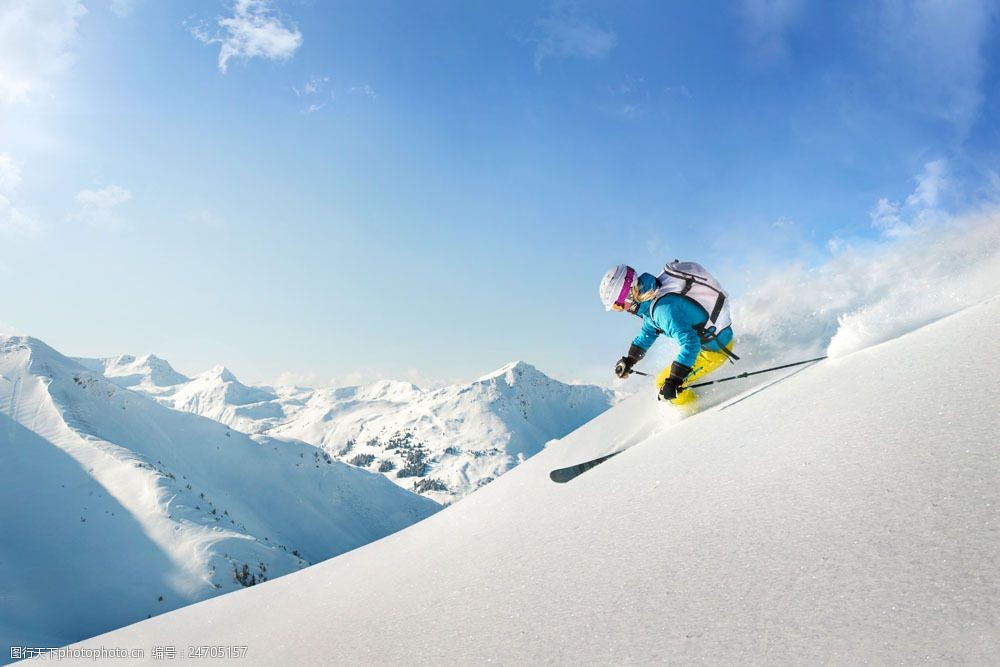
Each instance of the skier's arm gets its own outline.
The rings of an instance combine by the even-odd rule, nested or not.
[[[675,360],[678,364],[689,367],[693,366],[701,349],[701,341],[695,327],[704,317],[702,309],[698,306],[685,300],[681,297],[665,297],[658,302],[652,316],[656,323],[664,333],[677,341],[680,350]]]
[[[644,317],[642,328],[639,334],[632,340],[632,345],[636,347],[641,348],[644,352],[648,350],[655,341],[660,332],[656,327],[651,324]]]
[[[615,368],[615,374],[621,378],[626,378],[632,371],[633,366],[644,357],[648,349],[655,340],[659,333],[656,328],[647,324],[645,319],[639,335],[635,338],[630,346],[627,354],[618,361]]]
[[[669,332],[672,337],[676,339],[680,347],[680,350],[675,360],[676,363],[689,367],[693,367],[701,348],[701,343],[700,338],[695,330],[691,326],[681,326],[675,328]]]

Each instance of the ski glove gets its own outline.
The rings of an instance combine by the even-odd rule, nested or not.
[[[638,361],[642,359],[647,351],[635,345],[631,345],[628,354],[620,359],[616,365],[615,369],[615,373],[618,377],[623,379],[628,377],[631,373],[633,367]]]
[[[692,367],[683,365],[675,361],[671,364],[670,371],[670,375],[666,380],[660,389],[659,396],[662,400],[672,400],[676,398],[682,389],[684,381],[687,376],[691,371]]]

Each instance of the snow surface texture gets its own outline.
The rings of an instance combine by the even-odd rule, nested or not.
[[[145,393],[168,407],[205,416],[247,433],[297,439],[319,447],[332,458],[382,474],[401,487],[444,503],[453,502],[484,486],[542,449],[546,442],[565,435],[610,407],[616,397],[612,391],[594,386],[563,384],[524,362],[514,362],[473,382],[426,391],[406,382],[382,381],[363,386],[316,389],[291,387],[267,388],[243,386],[231,372],[220,366],[189,380],[172,369],[166,362],[150,355],[139,360],[129,356],[105,360],[79,360],[104,374],[114,383]]]
[[[208,419],[166,408],[144,396],[114,385],[99,374],[108,368],[84,367],[31,337],[0,337],[0,527],[0,648],[9,656],[9,646],[47,646],[73,641],[262,580],[288,573],[392,533],[439,510],[436,503],[399,489],[381,477],[325,458],[317,449],[302,443],[250,437]],[[153,368],[152,381],[173,382],[177,375],[159,360],[120,358],[110,365],[111,374],[128,384],[140,381],[138,367]]]
[[[993,333],[1000,328],[1000,299],[994,299],[884,344],[798,371],[682,421],[645,393],[629,398],[487,487],[413,527],[314,567],[91,639],[81,646],[144,648],[160,645],[247,645],[245,664],[481,664],[707,662],[713,664],[997,663],[1000,634],[1000,465],[997,369],[1000,349]],[[631,449],[562,486],[548,481],[548,470],[624,448]]]

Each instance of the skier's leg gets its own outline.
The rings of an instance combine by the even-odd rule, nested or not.
[[[727,355],[720,351],[701,349],[691,372],[685,380],[685,384],[692,384],[723,366],[728,359]],[[676,398],[671,401],[674,405],[685,405],[693,403],[697,398],[693,390],[684,390]],[[732,350],[732,342],[726,348]],[[666,375],[669,377],[669,367]],[[657,385],[662,387],[662,382]]]

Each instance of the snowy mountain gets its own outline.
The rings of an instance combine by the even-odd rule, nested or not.
[[[75,361],[95,372],[99,372],[119,386],[126,388],[139,387],[165,387],[188,382],[191,380],[174,370],[167,361],[150,354],[137,358],[130,355],[125,355],[101,360],[76,358]]]
[[[373,541],[433,514],[440,506],[387,482],[383,477],[331,460],[311,445],[259,436],[252,438],[215,421],[164,407],[143,395],[106,380],[104,372],[126,387],[161,387],[188,380],[154,357],[121,357],[106,363],[81,365],[31,337],[0,337],[0,523],[6,536],[0,543],[0,645],[52,645],[74,640],[293,571]],[[225,372],[212,376],[226,382]]]
[[[226,368],[218,367],[189,380],[175,373],[176,382],[153,381],[167,376],[161,370],[165,362],[148,355],[142,359],[157,360],[157,364],[123,363],[117,360],[90,360],[90,367],[105,367],[109,379],[151,396],[165,406],[205,416],[247,433],[295,439],[315,445],[332,458],[382,474],[400,486],[444,503],[452,502],[489,483],[538,451],[551,439],[560,438],[610,407],[615,393],[600,387],[559,383],[525,362],[512,363],[471,383],[425,391],[407,382],[382,381],[363,386],[316,389],[294,387],[264,388],[243,386]]]
[[[475,494],[403,532],[300,572],[99,636],[77,646],[139,648],[155,646],[247,646],[242,664],[348,664],[608,663],[815,664],[995,663],[1000,642],[1000,485],[999,348],[989,333],[1000,329],[1000,299],[994,299],[897,338],[814,366],[788,371],[736,396],[729,384],[704,394],[701,412],[685,420],[644,392],[624,401]],[[549,470],[625,448],[625,452],[564,485],[550,482]],[[494,377],[480,391],[504,393],[509,381]]]

